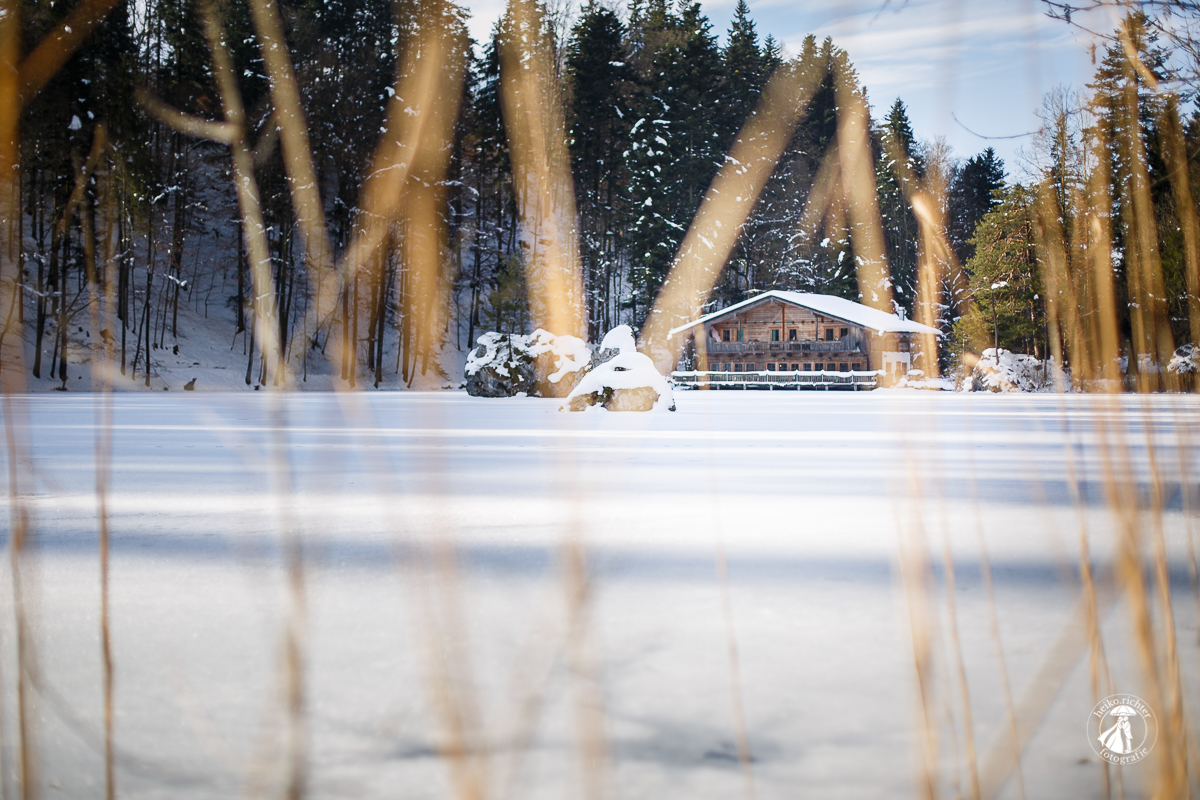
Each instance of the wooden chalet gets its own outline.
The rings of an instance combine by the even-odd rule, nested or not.
[[[684,355],[672,379],[679,385],[749,388],[871,388],[894,381],[912,368],[916,336],[940,337],[936,329],[835,296],[772,290],[702,317],[672,330],[669,335],[689,337]]]

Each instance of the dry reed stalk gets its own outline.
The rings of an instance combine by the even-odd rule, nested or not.
[[[869,129],[870,121],[866,99],[848,69],[840,68],[833,75],[839,113],[837,131],[842,188],[848,210],[849,226],[857,263],[856,268],[861,300],[870,307],[889,313],[894,313],[892,283],[886,254],[885,241],[876,193]]]
[[[898,559],[907,616],[918,700],[919,790],[924,800],[936,800],[939,796],[939,742],[936,704],[936,657],[934,633],[938,626],[933,573],[928,543],[921,510],[922,484],[913,456],[910,443],[906,458],[904,480],[906,492],[895,495],[896,499],[904,498],[899,514],[898,535]]]
[[[111,10],[117,6],[120,0],[82,0],[52,31],[45,35],[36,47],[20,64],[20,104],[5,108],[19,108],[28,104],[66,63],[71,56],[90,36]],[[14,65],[19,62],[15,61],[8,62]]]
[[[586,800],[603,800],[610,795],[606,777],[608,751],[604,709],[599,682],[599,661],[591,634],[590,615],[593,604],[593,586],[587,571],[586,551],[577,524],[569,528],[561,549],[565,611],[568,622],[566,650],[569,665],[575,677],[575,722],[578,754],[582,773],[582,790]]]
[[[111,640],[109,574],[109,528],[108,495],[112,453],[111,338],[93,337],[90,357],[92,392],[98,396],[94,402],[94,441],[95,489],[97,508],[99,574],[100,580],[100,628],[102,667],[105,787],[106,800],[115,798],[115,770],[113,746],[113,664]],[[91,331],[101,331],[102,316],[110,320],[115,298],[111,275],[116,246],[113,230],[111,165],[103,173],[98,189],[99,200],[104,218],[104,250],[103,271],[99,269],[96,256],[96,236],[93,226],[94,209],[89,203],[81,216],[85,246],[85,264],[87,271],[88,307]],[[97,127],[93,153],[105,153],[106,128],[102,122]]]
[[[457,550],[446,522],[439,513],[421,539],[408,550],[397,549],[397,568],[407,567],[413,577],[405,582],[411,589],[413,604],[420,610],[414,620],[418,626],[417,638],[424,643],[426,686],[441,731],[436,750],[445,761],[453,795],[458,800],[485,800],[490,794],[491,756],[472,675],[468,631]],[[445,473],[440,452],[436,450],[424,467],[425,493],[436,497],[446,497],[442,477]],[[430,258],[428,252],[416,258]]]
[[[918,226],[918,278],[915,314],[917,321],[932,328],[938,328],[938,309],[944,299],[952,306],[957,302],[954,297],[944,298],[944,285],[965,288],[967,283],[965,274],[947,239],[945,214],[947,206],[948,178],[945,168],[929,169],[923,179],[918,178],[896,140],[890,137],[887,142],[892,169],[906,199],[912,207]],[[920,352],[935,354],[939,351],[935,334],[917,334]],[[925,373],[935,378],[940,376],[940,367],[936,356],[921,363]]]
[[[962,712],[962,728],[970,790],[969,796],[974,800],[979,800],[980,794],[978,759],[970,690],[964,654],[959,629],[956,594],[956,573],[951,545],[951,525],[947,517],[947,505],[942,482],[935,481],[938,500],[942,550],[942,565],[944,576],[944,592],[946,608],[946,625],[949,632],[953,659],[953,670]],[[944,474],[944,466],[939,459],[933,471]],[[936,445],[928,449],[932,457],[936,459]]]
[[[1114,396],[1110,401],[1109,413],[1099,415],[1098,430],[1101,447],[1101,464],[1107,499],[1116,534],[1115,572],[1132,618],[1135,648],[1140,662],[1145,693],[1152,708],[1163,709],[1166,696],[1158,658],[1157,636],[1149,602],[1150,588],[1146,584],[1142,521],[1145,511],[1140,497],[1132,460],[1125,437],[1124,426],[1125,414]],[[1173,756],[1176,746],[1168,730],[1165,738],[1161,729],[1153,758],[1156,768],[1151,778],[1151,795],[1169,798],[1175,798],[1182,781]],[[1152,517],[1156,510],[1152,507],[1149,512]]]
[[[730,672],[730,684],[735,740],[744,780],[747,800],[755,800],[756,794],[752,755],[749,744],[747,723],[745,718],[740,661],[735,629],[729,580],[727,557],[724,539],[718,541],[716,556],[716,566],[727,645],[727,654]]]
[[[813,180],[800,221],[797,226],[798,231],[817,231],[823,222],[826,229],[843,233],[847,230],[844,222],[845,214],[842,205],[842,193],[838,182],[839,176],[838,165],[839,161],[836,142],[833,142],[822,159]]]
[[[4,309],[3,334],[7,334],[18,321],[22,287],[19,235],[20,201],[20,110],[39,92],[116,4],[114,0],[84,0],[38,43],[30,55],[22,60],[20,4],[12,0],[0,2],[0,175],[10,176],[0,182],[0,218],[7,227],[4,246],[0,247],[0,308]],[[33,525],[20,475],[28,471],[32,465],[23,409],[11,397],[26,390],[23,332],[17,329],[14,343],[4,350],[4,336],[0,333],[0,393],[3,397],[9,476],[10,531],[9,549],[16,631],[17,757],[21,796],[30,799],[38,794],[33,731],[34,716],[30,700],[34,668],[30,619],[26,543]]]
[[[641,345],[659,369],[670,371],[683,348],[683,339],[667,335],[671,327],[696,318],[709,296],[740,234],[741,226],[748,217],[825,73],[823,68],[814,63],[805,63],[793,68],[780,68],[768,81],[755,114],[745,123],[729,155],[712,182],[687,233],[642,331]]]
[[[586,325],[583,313],[582,268],[576,231],[574,187],[566,141],[567,131],[559,87],[543,35],[544,25],[540,8],[533,0],[513,0],[508,7],[513,35],[506,36],[501,49],[501,97],[505,129],[511,154],[514,186],[524,238],[526,279],[536,323],[554,333],[586,337]]]
[[[425,373],[431,358],[436,358],[435,345],[440,331],[444,328],[448,311],[451,277],[448,272],[445,258],[447,235],[440,209],[446,204],[445,185],[450,166],[454,125],[459,113],[458,100],[462,94],[454,89],[461,82],[463,63],[449,55],[449,44],[438,33],[440,20],[434,18],[425,22],[433,32],[425,43],[425,58],[441,68],[430,75],[425,116],[415,150],[412,154],[400,210],[406,234],[402,242],[408,282],[404,296],[404,312],[413,319],[417,333],[417,350],[422,362],[420,372]]]
[[[1187,759],[1177,658],[1175,645],[1165,544],[1160,545],[1163,508],[1160,468],[1154,455],[1153,425],[1146,431],[1151,487],[1148,507],[1143,512],[1131,457],[1126,444],[1121,407],[1114,407],[1117,424],[1104,432],[1103,464],[1108,498],[1118,529],[1117,574],[1124,588],[1132,617],[1136,648],[1151,706],[1168,710],[1153,757],[1156,766],[1150,791],[1157,796],[1175,798],[1187,792]],[[1124,140],[1117,143],[1129,157],[1129,173],[1121,183],[1126,192],[1127,231],[1125,246],[1136,303],[1131,312],[1134,334],[1130,360],[1147,353],[1152,363],[1163,364],[1174,351],[1165,305],[1162,270],[1156,242],[1156,221],[1151,201],[1145,147],[1140,134],[1136,77],[1140,76],[1154,87],[1156,83],[1134,52],[1127,20],[1118,31],[1125,50],[1123,103],[1119,111],[1123,116]],[[1161,654],[1150,600],[1152,588],[1146,584],[1143,518],[1148,517],[1152,565],[1158,590],[1159,613],[1164,617],[1166,652]],[[1161,387],[1158,378],[1138,365],[1138,389],[1144,392]]]
[[[1032,212],[1035,241],[1041,256],[1043,277],[1046,287],[1045,309],[1049,354],[1056,364],[1064,364],[1063,340],[1072,341],[1073,337],[1069,337],[1071,309],[1075,299],[1068,273],[1068,253],[1060,213],[1055,196],[1047,181],[1037,186],[1037,194]],[[1055,387],[1062,391],[1067,387]]]
[[[918,280],[915,317],[919,323],[936,329],[938,325],[938,310],[942,300],[942,288],[949,269],[948,265],[956,261],[945,237],[944,202],[938,195],[925,191],[912,194],[910,200],[918,225]],[[922,369],[928,375],[935,378],[940,377],[940,366],[936,357],[938,350],[936,334],[921,333],[916,336],[921,354],[935,354],[922,360]]]
[[[1088,645],[1085,622],[1088,611],[1082,597],[1076,604],[1069,618],[1037,670],[1027,683],[1015,705],[1015,745],[1009,736],[998,737],[989,748],[981,763],[980,777],[981,799],[988,800],[998,797],[1025,747],[1037,731],[1062,687],[1066,682],[1080,655]],[[1117,598],[1116,594],[1101,586],[1098,596],[1102,616]]]
[[[9,477],[8,488],[10,513],[9,534],[10,575],[16,636],[15,640],[17,723],[17,773],[22,800],[29,800],[37,796],[37,762],[33,732],[36,716],[31,707],[32,675],[33,671],[32,634],[24,580],[27,540],[31,533],[31,515],[25,504],[25,489],[22,485],[22,476],[28,473],[31,462],[23,409],[13,399],[11,390],[2,393]]]
[[[1005,704],[1007,729],[1009,735],[1011,766],[1017,777],[1020,800],[1026,799],[1025,783],[1021,760],[1021,745],[1011,684],[1000,628],[999,617],[982,513],[978,480],[971,436],[973,432],[972,416],[968,416],[967,466],[976,537],[980,555],[980,565],[989,614],[989,631],[996,650],[997,665],[1000,675]],[[983,797],[983,787],[979,777],[979,767],[977,763],[976,775],[979,797]]]
[[[305,249],[306,259],[312,273],[319,278],[330,275],[333,267],[332,249],[329,242],[317,174],[313,161],[301,99],[278,11],[273,0],[250,0],[249,4],[254,27],[269,79],[271,100],[291,196]]]
[[[1166,738],[1162,745],[1167,751],[1165,759],[1171,766],[1163,776],[1162,796],[1167,797],[1184,797],[1188,793],[1187,734],[1184,724],[1183,691],[1176,636],[1175,617],[1170,594],[1171,588],[1164,529],[1165,490],[1156,452],[1154,415],[1148,404],[1148,398],[1143,398],[1143,427],[1145,431],[1151,488],[1148,512],[1150,519],[1150,554],[1157,594],[1163,641],[1163,651],[1153,653],[1159,670],[1162,693],[1159,708],[1165,708],[1165,728]]]
[[[418,562],[421,616],[427,656],[427,677],[442,731],[441,753],[446,759],[454,794],[460,800],[481,800],[490,794],[490,754],[469,667],[468,638],[456,548],[443,521],[434,522],[433,538],[420,554]],[[424,343],[420,357],[426,361],[433,355],[431,344],[442,325],[448,285],[442,258],[447,233],[439,210],[444,199],[442,188],[448,167],[450,130],[457,115],[457,106],[430,105],[407,172],[408,180],[401,196],[400,212],[405,232],[401,245],[409,282],[404,297],[404,313],[412,317],[420,327],[419,338]],[[437,462],[424,465],[436,497],[446,495],[439,477],[445,472]],[[437,96],[431,85],[429,97]]]
[[[1192,343],[1200,345],[1200,223],[1197,219],[1196,207],[1190,185],[1188,153],[1184,142],[1182,126],[1179,116],[1179,100],[1173,93],[1166,97],[1160,124],[1164,155],[1173,195],[1175,211],[1179,219],[1184,245],[1185,267],[1190,334]]]
[[[0,221],[5,227],[4,241],[0,245],[0,309],[3,313],[3,327],[0,331],[0,392],[24,391],[25,386],[24,363],[24,340],[19,309],[23,300],[19,232],[20,197],[19,152],[21,89],[19,74],[21,40],[20,5],[16,0],[1,0],[0,5],[0,87],[0,175],[10,176],[8,180],[0,180]],[[10,333],[15,334],[17,344],[4,345]]]
[[[1093,701],[1098,704],[1101,699],[1111,693],[1112,685],[1102,636],[1100,611],[1097,600],[1096,579],[1093,570],[1089,534],[1086,498],[1080,490],[1073,444],[1070,440],[1066,423],[1068,412],[1064,401],[1061,405],[1064,427],[1064,442],[1066,453],[1066,474],[1069,492],[1078,517],[1079,569],[1085,615],[1085,621],[1089,650],[1089,674]],[[1110,773],[1108,761],[1102,761],[1106,794],[1110,788]]]
[[[298,523],[294,516],[294,490],[288,456],[287,423],[282,395],[272,391],[268,399],[271,418],[269,456],[276,525],[280,535],[287,579],[288,607],[282,646],[285,702],[285,797],[296,800],[307,794],[308,770],[308,733],[306,679],[307,604],[303,547]],[[270,324],[270,303],[276,295],[254,169],[253,154],[248,143],[245,115],[231,57],[226,47],[224,31],[214,8],[207,2],[202,5],[202,14],[229,136],[242,227],[250,263],[255,302],[255,332],[265,361],[272,354],[276,359],[276,385],[288,388],[292,382],[275,325]]]
[[[1111,175],[1107,153],[1108,145],[1103,129],[1098,127],[1096,131],[1094,168],[1085,185],[1085,203],[1079,210],[1086,218],[1087,248],[1089,265],[1085,264],[1083,270],[1091,280],[1092,307],[1089,316],[1090,324],[1079,332],[1088,350],[1084,355],[1084,363],[1098,363],[1099,368],[1093,375],[1103,380],[1103,391],[1110,394],[1120,391],[1122,377],[1119,371],[1120,346],[1116,294],[1113,275],[1112,247],[1113,241]]]
[[[1126,134],[1118,144],[1123,147],[1128,158],[1128,174],[1120,176],[1128,196],[1126,202],[1130,212],[1127,216],[1128,231],[1125,244],[1125,255],[1130,263],[1130,274],[1135,304],[1131,309],[1134,341],[1131,356],[1146,354],[1153,364],[1167,363],[1174,350],[1166,304],[1161,260],[1158,248],[1156,217],[1150,193],[1150,179],[1145,143],[1141,135],[1137,77],[1141,77],[1153,87],[1158,83],[1141,62],[1132,44],[1128,17],[1117,30],[1127,57],[1122,66],[1124,74],[1123,102],[1118,112],[1122,115],[1122,129]],[[1159,389],[1161,380],[1149,370],[1143,370],[1138,364],[1139,390],[1145,392]]]
[[[509,34],[503,39],[500,55],[501,99],[505,130],[512,160],[513,180],[522,230],[528,299],[535,323],[555,333],[587,337],[584,314],[582,266],[576,230],[574,188],[566,142],[567,130],[556,73],[543,37],[544,23],[540,7],[531,0],[514,0],[508,7]],[[592,800],[601,800],[609,794],[606,776],[608,752],[604,710],[598,677],[599,669],[590,624],[593,590],[587,570],[587,555],[581,532],[575,463],[568,458],[560,472],[574,517],[566,522],[561,550],[562,579],[566,617],[566,657],[574,679],[574,709],[576,740],[584,795]]]

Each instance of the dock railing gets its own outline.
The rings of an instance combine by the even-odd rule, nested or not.
[[[683,389],[707,387],[711,388],[760,389],[838,388],[855,390],[876,388],[882,373],[878,371],[856,371],[840,372],[823,371],[761,371],[739,372],[717,371],[676,371],[671,374],[673,386]]]

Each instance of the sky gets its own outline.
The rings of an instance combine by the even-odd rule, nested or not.
[[[1020,178],[1023,162],[1020,150],[1029,148],[1029,133],[1040,128],[1038,113],[1045,93],[1059,86],[1082,88],[1093,75],[1092,36],[1047,16],[1040,0],[849,0],[838,2],[797,2],[793,0],[747,0],[761,40],[771,33],[784,46],[786,55],[799,53],[805,35],[827,36],[848,52],[867,90],[876,118],[883,116],[897,97],[905,101],[916,136],[923,141],[944,137],[959,158],[969,157],[992,145],[1012,175]],[[467,0],[466,7],[472,12],[471,31],[477,41],[485,41],[504,7],[504,0]],[[724,41],[737,0],[701,0],[715,33]],[[1083,22],[1093,30],[1110,31],[1116,22],[1095,12]]]

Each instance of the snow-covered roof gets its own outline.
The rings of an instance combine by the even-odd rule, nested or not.
[[[673,329],[668,334],[672,336],[699,325],[705,324],[730,314],[742,308],[773,298],[882,333],[918,333],[942,335],[937,329],[836,296],[777,290],[771,290],[704,316],[698,319]]]

